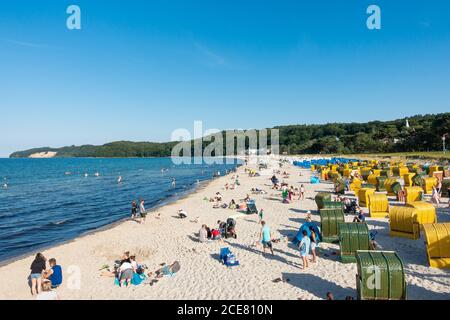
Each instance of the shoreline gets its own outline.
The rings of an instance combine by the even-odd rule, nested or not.
[[[107,224],[101,227],[92,230],[86,231],[75,237],[74,238],[36,248],[35,250],[31,250],[27,252],[14,257],[9,258],[0,262],[0,268],[6,266],[15,262],[31,256],[35,253],[40,251],[44,251],[67,244],[87,236],[112,229],[126,222],[131,221],[130,217],[124,218],[115,221]],[[179,196],[173,196],[163,201],[159,204],[154,205],[147,210],[147,214],[150,214],[165,206],[176,203],[205,188],[217,178],[210,178],[206,180],[202,181],[201,180],[199,185],[195,185],[190,189],[184,192]]]

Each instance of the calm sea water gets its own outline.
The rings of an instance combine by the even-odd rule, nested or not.
[[[131,200],[145,199],[147,209],[169,202],[195,189],[197,185],[197,179],[201,181],[211,180],[214,171],[224,171],[237,165],[173,165],[170,158],[146,159],[83,159],[0,159],[0,262],[27,253],[31,253],[41,248],[72,239],[79,235],[102,227],[130,216]],[[171,187],[172,178],[176,178],[176,188]],[[6,180],[8,184],[7,190],[1,187]],[[122,183],[118,183],[118,175],[122,176]],[[162,167],[169,170],[165,173],[161,172]],[[101,176],[93,176],[97,171]]]

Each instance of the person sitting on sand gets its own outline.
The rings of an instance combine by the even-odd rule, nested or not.
[[[133,270],[137,270],[139,266],[138,265],[137,261],[136,260],[136,256],[133,254],[132,256],[131,254],[129,260],[132,266]]]
[[[218,228],[219,229],[213,229],[212,232],[212,239],[215,240],[221,239],[221,235],[226,233],[227,223],[219,220],[218,222],[217,220]]]
[[[236,204],[234,199],[232,199],[229,204],[228,207],[229,209],[233,210],[237,209],[237,204]]]
[[[172,276],[181,270],[180,262],[176,261],[170,265],[166,265],[165,263],[161,264],[162,268],[159,269],[154,272],[156,278],[152,280],[148,283],[152,286],[159,281],[157,280],[166,276]],[[146,275],[150,278],[154,275],[151,271]]]
[[[185,210],[181,209],[178,210],[178,215],[180,219],[188,218],[187,217],[187,212]]]
[[[299,244],[299,247],[301,256],[303,263],[303,269],[307,268],[308,266],[308,260],[307,258],[309,254],[310,244],[311,242],[306,230],[303,230],[302,235],[303,233],[303,237]]]
[[[222,196],[219,191],[218,193],[217,191],[215,198],[215,199],[218,203],[222,202]]]
[[[211,239],[214,240],[220,240],[221,238],[221,234],[220,230],[216,229],[212,229],[211,232]]]
[[[52,283],[49,281],[42,283],[42,291],[37,294],[36,299],[37,300],[60,300],[58,295],[57,292],[52,290]]]
[[[397,200],[400,202],[404,202],[402,203],[406,202],[406,192],[403,187],[400,186],[401,189],[398,191],[397,196]]]
[[[56,260],[55,258],[50,258],[52,259],[49,259],[50,270],[46,271],[43,277],[51,282],[51,288],[54,289],[58,287],[62,284],[63,277],[62,273],[62,269],[60,265],[57,265]]]
[[[144,264],[141,264],[137,262],[136,257],[136,255],[132,254],[134,255],[130,255],[130,262],[133,268],[134,272],[140,275],[144,273],[147,268],[148,267]]]
[[[355,217],[354,216],[353,222],[364,223],[365,223],[365,216],[362,211],[361,209]]]
[[[208,241],[208,235],[207,226],[204,224],[203,224],[199,232],[199,241],[202,243],[207,243]]]
[[[43,274],[46,269],[46,259],[42,253],[38,253],[35,258],[30,267],[31,271],[30,277],[31,281],[31,292],[33,296],[40,293],[41,291]]]
[[[261,221],[261,225],[262,227],[260,233],[260,240],[263,246],[263,256],[266,252],[266,248],[269,248],[271,252],[272,255],[274,255],[274,253],[271,238],[271,232],[269,226],[264,222],[266,221]]]

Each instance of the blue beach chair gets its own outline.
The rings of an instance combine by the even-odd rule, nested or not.
[[[236,266],[240,265],[239,264],[239,261],[237,261],[235,256],[230,250],[227,246],[226,248],[221,248],[220,253],[220,259],[222,263],[229,267]]]

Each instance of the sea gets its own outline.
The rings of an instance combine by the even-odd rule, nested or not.
[[[129,218],[131,214],[131,201],[144,199],[147,211],[176,200],[194,191],[206,182],[212,179],[214,174],[218,172],[222,175],[241,164],[238,159],[232,164],[187,164],[175,165],[171,158],[70,158],[30,159],[0,159],[0,263],[4,264],[14,259],[75,238],[81,235],[104,228],[115,223]],[[174,178],[176,185],[171,184]]]

